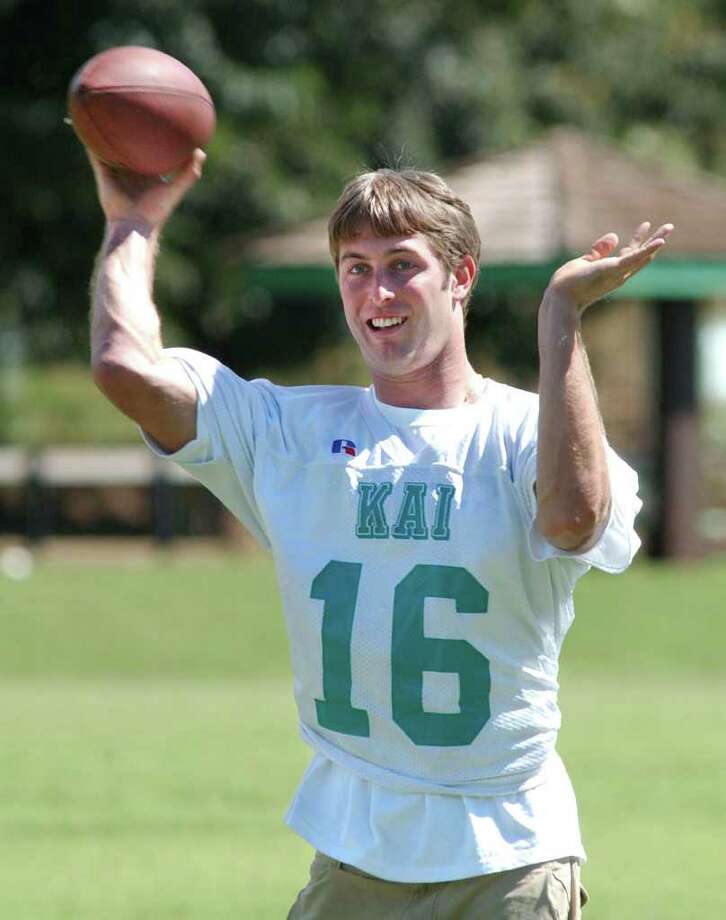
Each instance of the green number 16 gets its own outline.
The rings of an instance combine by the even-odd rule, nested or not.
[[[465,568],[435,565],[417,565],[396,585],[393,602],[391,665],[393,719],[416,745],[445,746],[463,746],[471,743],[489,719],[490,669],[488,659],[465,640],[431,638],[424,635],[424,606],[426,598],[443,598],[455,601],[457,614],[485,614],[488,608],[488,592]],[[352,706],[351,642],[362,564],[330,561],[312,582],[311,597],[324,602],[322,628],[323,700],[315,700],[318,721],[321,726],[339,733],[367,737],[370,733],[368,713]],[[459,713],[426,712],[423,707],[423,676],[426,671],[459,674]]]

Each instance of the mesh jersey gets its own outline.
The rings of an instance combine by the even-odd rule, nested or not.
[[[394,790],[474,795],[511,792],[536,785],[554,746],[560,720],[557,702],[558,653],[573,616],[571,597],[576,579],[593,564],[610,571],[625,569],[638,545],[631,523],[638,507],[636,475],[610,451],[611,473],[620,481],[605,537],[587,554],[570,557],[548,545],[534,530],[537,396],[487,380],[480,401],[463,409],[416,412],[380,406],[371,390],[351,387],[280,388],[266,381],[244,381],[210,357],[183,349],[172,349],[195,383],[199,397],[197,438],[172,457],[212,490],[273,553],[290,637],[295,694],[303,737],[319,753],[362,777]]]

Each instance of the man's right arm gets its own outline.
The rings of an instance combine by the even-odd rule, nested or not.
[[[91,156],[101,205],[106,216],[106,229],[92,284],[91,344],[93,377],[96,384],[110,401],[131,418],[165,450],[175,451],[194,438],[196,433],[196,391],[179,362],[164,356],[158,314],[153,301],[153,279],[159,236],[164,225],[185,192],[201,174],[203,155],[199,152],[171,183],[114,172]]]

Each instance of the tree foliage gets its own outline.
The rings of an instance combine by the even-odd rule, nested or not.
[[[218,105],[219,127],[209,152],[207,175],[167,230],[157,293],[171,335],[223,353],[231,333],[250,323],[244,312],[218,323],[223,240],[317,215],[332,203],[344,179],[364,167],[402,161],[436,169],[451,158],[515,146],[562,122],[609,136],[632,151],[686,169],[701,167],[726,174],[726,122],[721,114],[726,93],[726,1],[717,0],[423,0],[408,5],[390,0],[114,0],[48,4],[42,0],[1,0],[3,93],[0,109],[4,220],[0,298],[0,346],[20,329],[28,356],[38,360],[85,353],[88,279],[101,232],[101,220],[83,151],[64,122],[66,86],[75,70],[92,54],[116,44],[156,45],[188,63],[208,85]],[[270,362],[280,353],[278,329],[285,325],[299,345],[315,347],[311,305],[296,316],[279,304],[273,312],[263,310],[252,324],[261,337],[253,362],[238,354],[239,369]]]

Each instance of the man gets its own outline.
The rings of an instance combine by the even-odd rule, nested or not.
[[[185,192],[201,174],[203,155],[199,152],[172,183],[115,174],[91,158],[108,224],[94,282],[92,332],[94,378],[107,397],[141,426],[152,449],[177,461],[209,487],[273,553],[286,613],[302,736],[316,752],[288,812],[288,823],[317,849],[309,883],[290,910],[290,918],[559,918],[580,916],[579,863],[584,859],[572,786],[554,748],[560,718],[556,700],[558,653],[573,616],[571,598],[576,580],[593,565],[612,573],[626,569],[639,543],[631,525],[639,508],[636,476],[607,446],[579,328],[583,310],[651,261],[673,228],[666,224],[650,237],[645,223],[616,256],[617,236],[608,233],[554,274],[539,309],[540,397],[479,377],[467,360],[464,315],[478,272],[479,238],[468,207],[434,174],[384,170],[360,176],[346,187],[330,220],[330,242],[346,319],[371,374],[372,387],[278,387],[266,381],[243,381],[211,357],[186,349],[164,351],[152,295],[154,257],[160,231]]]

